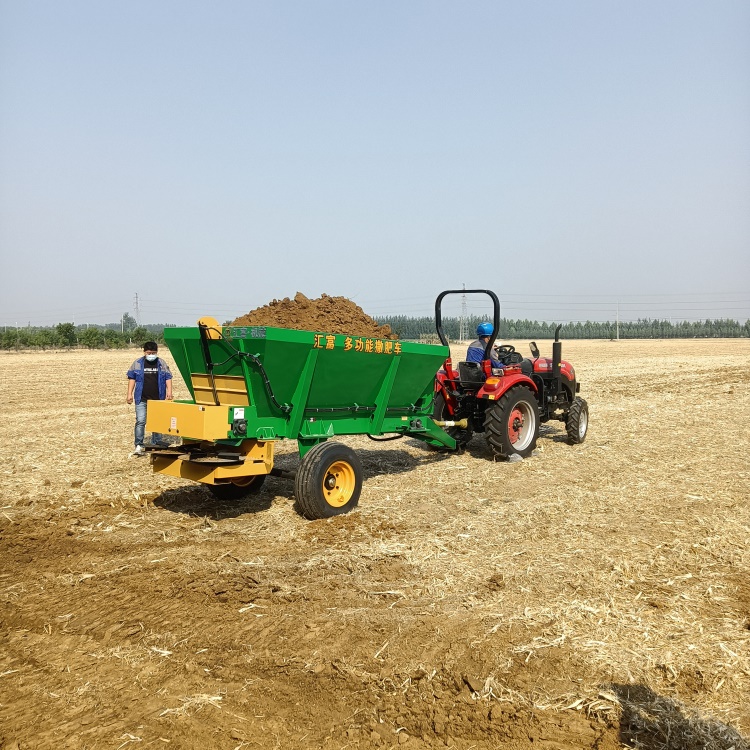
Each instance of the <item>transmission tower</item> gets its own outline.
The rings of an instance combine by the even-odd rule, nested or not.
[[[138,293],[135,293],[134,308],[136,323],[137,327],[140,327],[141,323],[140,318],[140,309],[139,304]]]
[[[467,320],[467,307],[465,289],[465,283],[462,287],[464,291],[461,298],[461,311],[459,331],[459,340],[464,341],[468,339]]]

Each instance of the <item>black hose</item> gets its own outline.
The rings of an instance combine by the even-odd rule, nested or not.
[[[207,335],[207,326],[199,323],[199,330],[204,357],[210,384],[215,405],[220,405],[213,373],[214,364],[212,361],[208,344]]]
[[[288,415],[292,410],[294,405],[284,404],[280,404],[276,398],[265,369],[261,361],[254,355],[236,349],[224,335],[222,330],[214,328],[209,328],[202,325],[201,329],[212,330],[219,334],[220,339],[240,358],[245,357],[251,360],[258,368],[262,377],[266,391],[273,404],[281,411]],[[233,355],[231,355],[223,362],[219,364],[223,365],[231,359]]]

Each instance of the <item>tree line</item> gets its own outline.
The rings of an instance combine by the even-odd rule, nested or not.
[[[672,322],[668,320],[648,319],[638,319],[637,321],[619,322],[597,322],[591,321],[562,323],[561,337],[568,339],[630,339],[699,338],[731,338],[750,337],[750,319],[743,323],[729,319]],[[501,318],[499,339],[553,339],[558,323],[551,322]],[[380,325],[387,324],[402,339],[425,339],[435,334],[435,320],[430,317],[385,316],[376,318]],[[461,339],[461,318],[443,318],[443,329],[449,340],[456,341]],[[473,339],[478,325],[487,318],[471,317],[465,318],[464,327],[467,338]]]
[[[139,346],[150,339],[162,345],[164,328],[171,326],[162,324],[142,326],[132,325],[126,329],[122,322],[104,325],[83,324],[79,326],[69,322],[49,327],[36,327],[32,326],[16,327],[7,326],[0,330],[0,348],[7,350],[24,348],[45,349],[81,347],[91,349],[122,349]]]
[[[0,331],[0,348],[5,350],[34,348],[39,349],[81,347],[91,349],[123,349],[141,345],[149,339],[163,345],[163,330],[172,324],[153,324],[138,326],[133,318],[126,314],[120,322],[103,325],[63,323],[48,327],[6,327]],[[639,319],[627,322],[575,322],[562,324],[561,337],[568,339],[613,339],[618,337],[624,339],[704,338],[735,338],[750,337],[750,319],[743,324],[731,319],[673,322],[666,320]],[[425,317],[387,316],[375,318],[379,325],[389,325],[401,340],[425,340],[435,336],[434,318]],[[557,323],[502,318],[499,339],[534,339],[541,340],[554,338]],[[443,318],[443,328],[450,341],[460,341],[461,323],[460,318]],[[477,325],[485,319],[470,316],[464,322],[467,338],[474,338]]]

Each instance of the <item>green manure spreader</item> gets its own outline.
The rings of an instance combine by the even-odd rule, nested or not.
[[[434,446],[455,449],[456,441],[433,420],[436,373],[450,355],[447,346],[269,327],[222,327],[213,318],[202,318],[196,327],[166,328],[163,335],[192,398],[184,401],[150,401],[146,429],[180,439],[181,444],[149,451],[154,472],[205,483],[219,499],[235,499],[258,490],[268,475],[294,476],[296,501],[303,516],[314,520],[349,512],[359,501],[363,474],[360,461],[353,449],[334,440],[338,435],[409,436]],[[297,440],[301,461],[295,474],[274,468],[274,444],[281,439]]]

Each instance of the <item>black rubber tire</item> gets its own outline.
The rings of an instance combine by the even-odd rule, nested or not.
[[[589,416],[588,403],[580,397],[576,397],[573,402],[569,410],[566,420],[566,429],[568,441],[571,445],[584,443],[588,430]]]
[[[455,427],[442,428],[456,441],[456,450],[461,450],[468,444],[472,437],[473,433],[471,428],[464,429]],[[453,415],[449,414],[443,393],[442,392],[437,394],[434,401],[433,418],[440,421],[453,418]]]
[[[525,386],[517,386],[512,388],[487,410],[484,423],[486,439],[495,456],[506,457],[516,455],[528,457],[536,447],[540,427],[539,408],[533,392]],[[514,432],[512,421],[517,424]]]
[[[358,503],[362,487],[363,473],[361,463],[356,453],[350,447],[334,442],[323,442],[315,446],[303,456],[295,478],[295,495],[299,512],[308,520],[325,519],[350,512]]]
[[[234,500],[238,500],[248,495],[255,494],[260,490],[265,480],[267,475],[257,475],[250,478],[244,479],[240,482],[232,482],[223,484],[207,485],[210,491],[217,499],[227,501]]]

